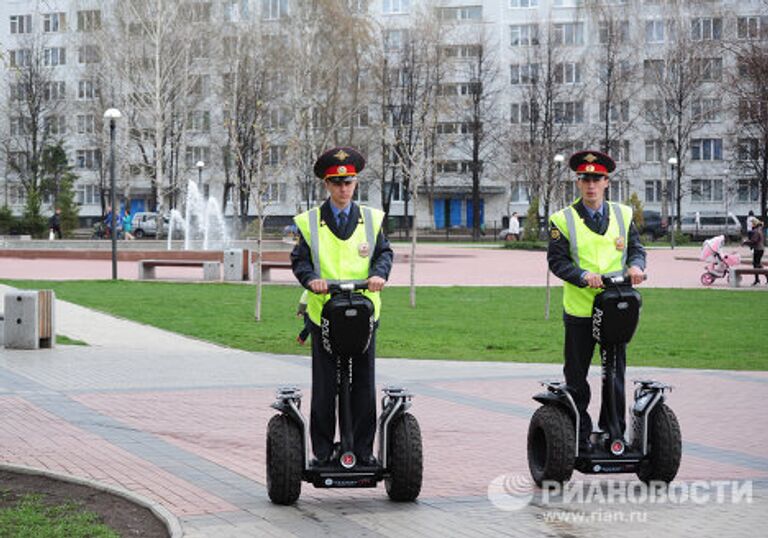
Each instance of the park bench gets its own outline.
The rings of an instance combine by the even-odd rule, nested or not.
[[[262,281],[266,282],[270,280],[271,272],[272,269],[291,269],[291,264],[289,261],[273,260],[262,260],[261,265],[261,271]],[[257,265],[258,264],[254,263],[254,276]]]
[[[740,287],[741,281],[743,275],[760,275],[764,276],[768,279],[768,268],[762,267],[764,268],[739,268],[730,270],[729,282],[731,287]]]
[[[138,277],[141,281],[156,278],[155,268],[160,267],[203,267],[203,280],[221,280],[221,262],[215,261],[198,260],[147,259],[138,261]]]

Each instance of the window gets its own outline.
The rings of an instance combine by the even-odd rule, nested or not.
[[[45,117],[44,122],[44,127],[47,134],[54,135],[61,135],[66,133],[66,120],[65,116],[61,115],[53,115]]]
[[[99,203],[99,191],[97,185],[85,185],[81,184],[76,187],[76,201],[78,205],[95,205]]]
[[[31,49],[17,49],[15,50],[10,50],[9,53],[10,67],[30,67],[32,63],[32,53]]]
[[[261,0],[261,14],[262,20],[278,20],[287,16],[288,14],[288,0]]]
[[[615,202],[621,202],[629,198],[629,181],[615,181],[611,180],[605,195],[606,199]]]
[[[616,21],[612,20],[599,22],[599,44],[608,44],[625,43],[629,41],[629,21],[627,20]]]
[[[510,42],[511,46],[518,46],[539,45],[538,29],[538,25],[534,24],[527,24],[523,25],[510,25],[511,40]]]
[[[370,182],[358,182],[355,193],[355,200],[358,202],[368,202],[369,200]]]
[[[406,14],[410,12],[410,6],[411,0],[382,0],[382,10],[383,14]]]
[[[643,61],[643,79],[646,84],[655,84],[664,79],[665,65],[665,61],[658,59],[647,59]]]
[[[555,64],[553,76],[555,83],[562,84],[573,84],[581,82],[581,67],[580,63],[569,62],[565,63],[561,63]]]
[[[554,123],[576,124],[584,122],[584,107],[582,101],[572,101],[570,102],[555,102],[553,107],[554,113]]]
[[[758,39],[765,40],[768,36],[768,16],[750,16],[748,17],[739,17],[737,20],[737,37],[740,39]]]
[[[709,123],[721,121],[721,114],[722,106],[721,99],[717,98],[703,98],[693,100],[691,104],[691,111],[694,121]]]
[[[210,132],[210,112],[206,110],[203,111],[192,111],[188,113],[187,120],[187,128],[189,131],[204,132]]]
[[[53,66],[64,65],[66,64],[66,49],[62,47],[54,47],[52,48],[44,48],[43,53],[43,59],[44,65],[49,67]]]
[[[620,162],[630,162],[630,140],[611,140],[609,146],[609,154],[615,161]]]
[[[691,39],[695,41],[701,41],[720,40],[722,35],[722,18],[702,17],[695,17],[691,19]]]
[[[536,103],[532,102],[533,103],[513,103],[511,106],[511,112],[510,121],[514,124],[526,124],[531,122],[531,118],[536,119],[538,110]]]
[[[353,110],[348,107],[342,107],[341,112],[341,119],[340,123],[341,127],[347,127],[351,126],[358,127],[365,127],[369,126],[368,109],[364,107],[358,110]]]
[[[712,82],[713,81],[720,81],[722,78],[722,58],[701,58],[695,60],[695,71],[699,76],[702,81]]]
[[[44,32],[49,33],[63,32],[66,31],[66,14],[62,12],[63,13],[48,13],[43,15],[43,26]]]
[[[645,181],[645,199],[646,203],[657,203],[661,202],[663,198],[662,181],[660,180],[652,180],[650,181]]]
[[[13,151],[8,153],[8,164],[13,171],[20,172],[25,172],[29,170],[29,161],[28,156],[26,152],[18,151]]]
[[[10,34],[26,34],[32,32],[32,19],[31,15],[14,15],[10,17]]]
[[[692,139],[691,144],[691,158],[695,161],[705,161],[722,160],[722,139],[708,138],[703,138],[701,139]]]
[[[22,185],[15,185],[11,184],[9,187],[9,199],[10,205],[22,205],[22,206],[26,204],[26,191]]]
[[[439,8],[438,12],[440,20],[449,21],[456,21],[473,20],[477,21],[482,19],[482,6],[460,6],[458,7],[449,7]]]
[[[76,115],[77,131],[78,134],[92,134],[96,132],[95,121],[95,116],[91,114],[84,115]]]
[[[43,93],[43,97],[45,101],[58,100],[66,100],[66,89],[64,81],[53,81],[45,84]]]
[[[664,43],[665,25],[665,21],[656,19],[654,20],[647,20],[645,26],[645,43]]]
[[[195,2],[189,4],[186,11],[190,22],[200,23],[201,22],[209,22],[211,19],[211,4],[208,2]]]
[[[101,10],[86,10],[77,12],[77,32],[92,32],[101,29]]]
[[[612,103],[610,107],[610,120],[614,122],[622,121],[623,122],[628,122],[630,113],[630,104],[628,100],[624,100],[619,103]],[[607,110],[608,112],[607,102],[601,100],[599,107],[599,118],[601,122],[605,122],[607,119]]]
[[[737,198],[739,202],[757,202],[759,199],[759,184],[757,180],[742,179],[738,180],[737,193]]]
[[[554,34],[553,36],[555,45],[580,45],[584,44],[584,24],[579,22],[575,22],[573,23],[562,23],[554,24],[553,27]]]
[[[514,203],[526,203],[529,201],[528,194],[527,184],[524,182],[516,181],[511,183],[510,201]]]
[[[536,84],[538,79],[539,64],[512,64],[510,69],[511,73],[511,85],[523,85]]]
[[[265,122],[266,128],[272,130],[285,128],[290,120],[291,114],[290,110],[285,108],[270,108],[265,115]]]
[[[185,154],[185,164],[187,168],[193,168],[198,161],[203,161],[206,165],[210,164],[210,148],[206,146],[187,146]]]
[[[283,145],[273,145],[269,147],[264,159],[264,164],[269,165],[279,165],[285,162],[287,153],[287,146]]]
[[[510,8],[527,8],[536,7],[540,4],[538,0],[510,0]]]
[[[273,202],[282,203],[286,201],[286,184],[281,182],[272,182],[264,184],[264,190],[262,193],[262,202]]]
[[[85,100],[94,99],[100,97],[100,92],[98,86],[96,82],[91,80],[80,80],[78,84],[78,99]]]
[[[101,63],[101,55],[100,48],[95,45],[86,45],[79,48],[78,51],[78,62],[81,64],[86,64]]]
[[[723,181],[720,179],[691,179],[691,200],[694,202],[706,202],[723,201]]]
[[[764,102],[758,100],[746,99],[740,99],[738,109],[738,117],[740,121],[747,122],[757,122],[764,118],[768,117],[768,105]]]
[[[741,161],[758,161],[760,157],[759,142],[756,138],[739,138],[737,142],[737,158]]]
[[[29,118],[21,117],[10,117],[10,136],[21,136],[25,135],[29,133],[31,129]]]
[[[384,36],[384,45],[386,51],[395,51],[402,50],[405,45],[408,41],[409,33],[408,29],[394,29],[385,31]]]
[[[188,95],[200,98],[208,96],[208,91],[210,87],[210,75],[190,75]]]
[[[663,159],[663,145],[662,141],[657,139],[651,140],[645,140],[645,162],[661,162]]]
[[[76,151],[76,167],[80,169],[91,170],[96,170],[100,167],[101,159],[101,153],[99,149],[83,149]]]
[[[209,57],[209,48],[210,48],[208,40],[206,37],[200,37],[191,40],[190,47],[190,59],[204,59]]]

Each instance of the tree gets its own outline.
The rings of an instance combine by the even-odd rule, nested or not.
[[[68,163],[67,156],[61,141],[56,144],[45,148],[43,152],[42,165],[42,183],[44,192],[48,193],[51,198],[53,211],[57,208],[61,209],[61,228],[64,236],[71,236],[73,230],[78,227],[78,218],[79,208],[75,201],[74,190],[74,184],[77,180],[77,176],[72,172],[72,168]]]

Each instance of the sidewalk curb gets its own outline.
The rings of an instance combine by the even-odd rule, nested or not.
[[[107,484],[93,480],[36,468],[25,466],[4,463],[0,463],[0,470],[31,475],[43,476],[62,481],[85,486],[121,497],[133,503],[148,509],[164,524],[172,538],[181,538],[184,534],[179,520],[168,509],[144,496],[129,491],[120,487]]]

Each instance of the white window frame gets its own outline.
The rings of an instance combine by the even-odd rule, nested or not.
[[[10,34],[27,34],[32,33],[32,14],[24,14],[22,15],[11,15],[9,19],[10,21]]]
[[[382,0],[382,13],[385,15],[402,14],[406,14],[410,13],[411,4],[411,0]]]
[[[77,134],[92,134],[96,132],[96,128],[95,115],[91,114],[80,114],[76,116]]]
[[[531,46],[535,46],[539,45],[539,29],[537,24],[533,23],[527,24],[517,24],[509,26],[510,32],[510,46],[514,47]]]
[[[44,33],[51,33],[66,32],[66,13],[62,12],[56,12],[54,13],[47,13],[43,15],[43,29]]]
[[[723,160],[723,140],[720,138],[697,138],[691,140],[691,161],[719,161]]]

